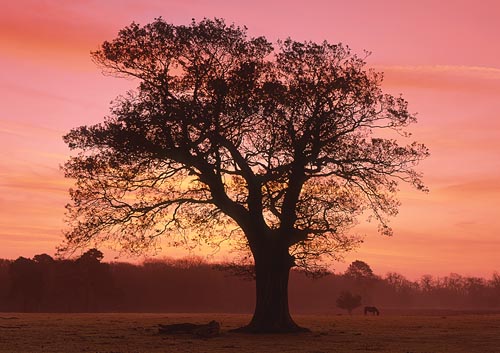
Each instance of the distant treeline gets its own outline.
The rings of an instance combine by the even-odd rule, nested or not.
[[[139,265],[118,262],[108,263],[102,262],[102,252],[92,248],[77,259],[54,259],[46,254],[37,255],[30,259],[21,257],[16,260],[0,260],[0,312],[210,312],[232,312],[237,313],[252,312],[254,303],[254,283],[251,276],[251,268],[227,264],[209,264],[199,259],[147,261]],[[389,273],[383,277],[375,275],[367,264],[361,261],[355,261],[344,274],[326,273],[319,278],[312,278],[299,271],[292,271],[290,280],[289,291],[291,311],[298,313],[330,313],[339,311],[335,303],[341,291],[349,291],[362,296],[363,305],[375,305],[380,308],[423,309],[453,309],[500,310],[500,275],[496,273],[489,279],[466,277],[456,274],[438,278],[427,275],[416,281],[411,281],[397,273]]]

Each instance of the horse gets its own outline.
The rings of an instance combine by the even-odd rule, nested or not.
[[[371,313],[374,315],[380,315],[380,313],[378,309],[376,307],[372,306],[366,306],[364,309],[364,315],[368,315],[366,314]]]

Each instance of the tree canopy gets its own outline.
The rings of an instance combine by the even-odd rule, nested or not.
[[[382,74],[365,68],[365,61],[341,44],[298,42],[288,39],[277,43],[275,48],[263,37],[247,38],[246,30],[218,19],[193,22],[187,26],[169,24],[160,18],[144,27],[134,23],[120,31],[116,39],[104,42],[91,56],[108,74],[139,79],[138,89],[116,99],[109,115],[103,123],[74,129],[64,137],[65,143],[81,152],[69,160],[64,167],[67,177],[76,178],[76,188],[71,190],[72,203],[67,206],[71,230],[66,233],[66,248],[85,246],[111,239],[129,251],[141,251],[155,242],[159,236],[168,234],[172,245],[185,244],[190,237],[217,244],[227,238],[244,234],[251,248],[258,240],[255,225],[286,239],[297,262],[305,267],[323,254],[338,254],[355,246],[360,240],[347,232],[361,213],[369,209],[379,222],[382,233],[390,234],[386,216],[396,215],[398,202],[394,197],[399,181],[409,182],[419,189],[424,189],[420,176],[412,167],[429,153],[423,145],[416,143],[403,146],[394,139],[384,138],[386,129],[404,134],[404,128],[415,121],[415,116],[409,113],[405,99],[382,93]]]
[[[355,261],[351,263],[345,272],[345,276],[351,277],[355,279],[373,279],[375,276],[372,269],[371,268],[366,262],[358,260],[355,260]]]
[[[361,306],[362,298],[360,295],[353,295],[351,292],[347,291],[342,291],[339,296],[336,300],[336,304],[338,308],[344,309],[347,310],[350,315],[352,314],[352,310],[356,309],[357,307]]]

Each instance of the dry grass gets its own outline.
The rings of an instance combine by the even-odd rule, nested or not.
[[[97,352],[101,353],[178,352],[253,352],[306,352],[310,353],[345,352],[400,352],[405,353],[470,352],[500,352],[500,315],[412,316],[382,316],[378,317],[301,315],[295,317],[298,323],[311,329],[311,333],[280,335],[254,335],[226,332],[248,322],[250,317],[246,315],[218,314],[10,314],[0,314],[0,352],[31,352]],[[210,339],[198,339],[187,335],[167,336],[157,334],[157,325],[182,322],[205,323],[213,319],[222,323],[223,335]]]

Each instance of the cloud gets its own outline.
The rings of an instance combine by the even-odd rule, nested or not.
[[[500,179],[495,178],[493,179],[478,179],[460,183],[456,183],[452,185],[446,187],[440,190],[441,192],[446,193],[458,194],[465,193],[487,194],[491,196],[493,194],[500,194]]]
[[[390,66],[375,66],[376,69],[387,72],[392,72],[424,74],[448,74],[466,76],[470,76],[500,80],[500,68],[475,66],[453,65],[392,65]]]
[[[389,88],[400,87],[453,91],[466,91],[475,94],[479,93],[483,94],[487,93],[496,94],[500,93],[500,69],[493,67],[469,66],[436,65],[420,66],[404,66],[395,65],[391,66],[373,66],[378,71],[382,71],[385,75],[384,86]]]

